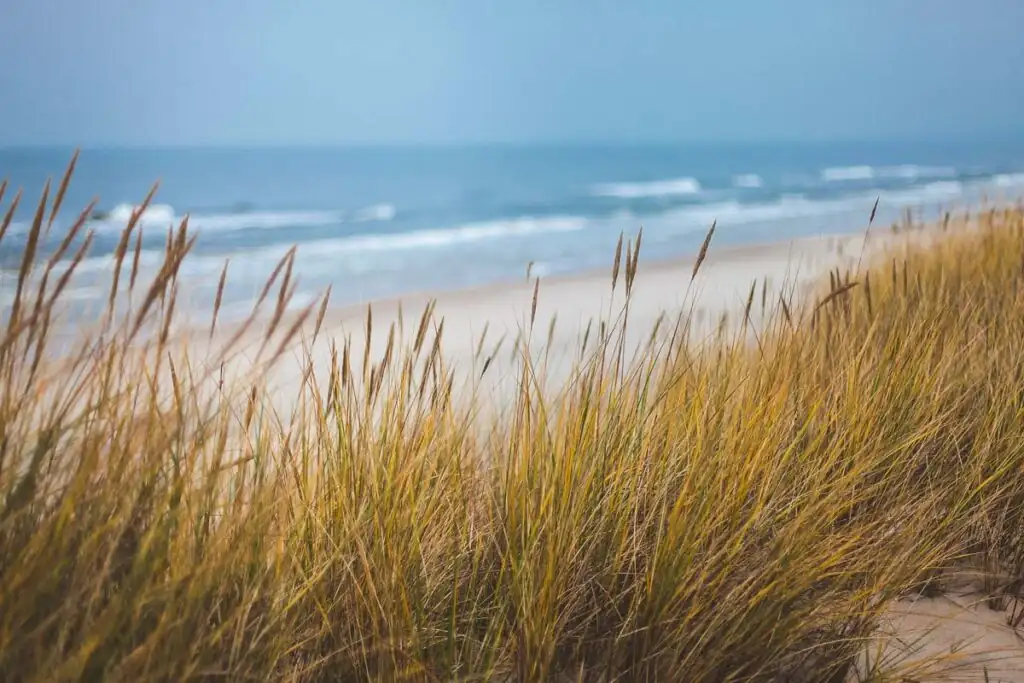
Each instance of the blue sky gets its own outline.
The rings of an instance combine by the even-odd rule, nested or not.
[[[1024,136],[1024,39],[1024,2],[1017,0],[508,0],[290,0],[0,0],[0,144],[140,145],[513,142],[746,141]]]

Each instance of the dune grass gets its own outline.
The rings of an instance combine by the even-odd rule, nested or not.
[[[48,349],[64,287],[89,244],[87,213],[72,227],[57,254],[37,254],[59,207],[67,179],[50,200],[45,192],[28,236],[13,307],[0,334],[0,681],[171,681],[197,680],[794,681],[899,680],[909,675],[897,661],[864,661],[887,607],[905,595],[936,593],[952,575],[975,572],[993,603],[1019,622],[1016,604],[1024,574],[1024,211],[994,210],[951,225],[937,247],[906,250],[854,273],[834,273],[816,300],[774,300],[752,288],[742,328],[696,345],[686,317],[633,358],[624,347],[623,318],[595,326],[571,382],[552,398],[524,350],[518,395],[492,425],[473,420],[473,406],[453,395],[453,372],[444,363],[441,322],[430,315],[391,336],[385,356],[373,358],[348,341],[334,347],[329,373],[306,372],[296,420],[274,415],[261,383],[217,382],[222,356],[189,360],[170,340],[180,265],[192,243],[185,224],[168,234],[166,265],[144,286],[132,253],[140,227],[130,224],[115,255],[121,288],[133,289],[131,311],[112,314],[59,362]],[[271,336],[265,357],[272,364],[311,326],[324,338],[325,301],[315,302],[293,321],[283,314],[294,278],[287,258],[266,290]],[[630,287],[636,275],[639,243],[618,251],[613,286]],[[768,325],[751,331],[753,307],[765,308]]]

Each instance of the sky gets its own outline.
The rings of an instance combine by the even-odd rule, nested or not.
[[[1011,0],[426,0],[0,0],[0,145],[93,145],[330,144],[530,142],[792,141],[1024,137],[1024,61],[1024,1]]]

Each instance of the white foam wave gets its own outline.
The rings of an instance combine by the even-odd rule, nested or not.
[[[1013,173],[1011,174],[1000,174],[993,177],[994,184],[1000,187],[1012,187],[1022,185],[1024,185],[1024,173]]]
[[[613,197],[627,199],[662,197],[698,194],[701,190],[701,185],[696,179],[687,177],[649,182],[613,183],[596,185],[592,190],[592,194],[596,196]]]
[[[903,190],[883,192],[878,193],[880,197],[891,203],[906,205],[953,199],[962,196],[965,189],[963,184],[958,181],[938,181],[920,187]]]
[[[738,188],[751,189],[759,188],[763,186],[763,180],[758,174],[742,174],[734,177],[733,180],[733,186]]]
[[[389,221],[393,219],[397,212],[396,208],[390,204],[377,204],[356,211],[353,218],[357,222],[384,221]]]
[[[957,176],[957,169],[950,167],[934,166],[900,165],[902,166],[887,167],[880,169],[879,176],[885,178],[900,178],[910,180],[914,180],[926,178],[952,178]]]
[[[379,204],[357,210],[350,215],[335,211],[255,212],[190,215],[189,224],[192,229],[211,232],[228,232],[246,230],[271,230],[289,228],[323,227],[342,223],[348,220],[355,222],[383,222],[392,220],[398,211],[391,204]],[[119,232],[124,229],[137,207],[127,204],[120,204],[107,215],[94,222],[94,227],[103,232]],[[158,225],[168,226],[182,221],[170,205],[154,205],[143,212],[140,221],[145,226]]]
[[[935,166],[903,165],[882,167],[878,168],[866,165],[856,165],[858,166],[836,167],[826,168],[821,173],[822,180],[826,182],[838,182],[861,181],[877,179],[892,179],[915,180],[929,178],[948,178],[955,177],[957,173],[956,168]]]
[[[455,227],[378,235],[365,234],[336,239],[319,240],[300,244],[298,250],[300,258],[308,254],[317,257],[349,255],[371,252],[376,253],[431,248],[441,248],[489,240],[545,233],[561,233],[582,230],[588,225],[585,218],[573,216],[554,216],[540,218],[528,217],[466,224]],[[232,260],[244,261],[247,266],[273,264],[283,258],[291,247],[289,243],[236,252],[231,255]],[[183,276],[217,274],[222,268],[227,255],[201,255],[195,254],[186,259],[180,272]],[[91,274],[112,272],[115,260],[109,254],[83,260],[76,269],[76,273]],[[164,252],[144,249],[140,254],[140,270],[151,271],[163,262]]]
[[[684,225],[709,225],[713,221],[730,225],[804,217],[832,213],[853,208],[850,200],[830,200],[820,201],[810,200],[800,195],[782,197],[778,201],[747,204],[735,200],[702,205],[669,212],[672,218]],[[861,199],[860,203],[868,205],[866,210],[870,210],[870,204]]]
[[[190,218],[190,226],[198,230],[226,232],[250,229],[259,230],[270,230],[288,227],[317,227],[341,223],[344,219],[340,213],[332,212],[253,212],[253,213],[198,215]]]
[[[664,214],[675,224],[688,227],[709,225],[714,220],[723,225],[735,225],[764,222],[774,222],[787,220],[848,213],[862,212],[865,220],[877,197],[888,208],[913,206],[930,202],[949,200],[963,196],[966,188],[959,181],[938,181],[919,187],[902,190],[888,191],[877,189],[854,195],[822,200],[811,200],[802,195],[785,195],[776,201],[760,203],[742,203],[736,200],[683,208]]]
[[[875,171],[873,167],[861,165],[863,166],[838,167],[828,168],[824,169],[821,173],[822,180],[829,182],[839,182],[863,180],[869,180],[875,178]]]
[[[156,204],[146,207],[139,217],[138,222],[142,224],[150,224],[161,223],[169,225],[176,222],[176,215],[172,206],[164,204]],[[105,219],[108,222],[118,223],[124,226],[140,208],[130,204],[119,204],[109,212]]]
[[[487,240],[546,233],[571,232],[581,230],[586,226],[586,219],[574,216],[555,216],[543,218],[526,217],[466,224],[450,228],[423,230],[412,232],[381,235],[359,235],[334,241],[316,242],[317,253],[341,253],[400,250],[444,247]]]

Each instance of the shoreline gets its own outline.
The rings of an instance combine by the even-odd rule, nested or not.
[[[364,358],[368,311],[373,311],[369,358],[375,364],[386,355],[389,330],[394,326],[396,350],[411,346],[424,311],[433,303],[431,327],[426,336],[429,352],[435,330],[443,323],[443,342],[439,351],[460,395],[491,395],[490,406],[499,411],[515,393],[523,359],[512,352],[516,342],[524,337],[534,363],[542,363],[545,391],[562,389],[580,358],[581,342],[591,325],[590,343],[594,341],[602,321],[612,325],[625,306],[625,255],[614,293],[610,267],[447,291],[419,292],[357,304],[328,305],[318,337],[309,343],[319,306],[300,326],[301,311],[285,310],[261,356],[277,293],[272,289],[261,311],[242,332],[243,322],[219,321],[211,338],[209,315],[197,316],[185,304],[172,329],[166,352],[198,369],[203,393],[212,397],[220,386],[260,385],[273,397],[272,405],[282,415],[288,415],[309,391],[303,384],[311,371],[325,384],[330,373],[332,345],[336,342],[338,355],[349,338],[355,366]],[[733,328],[744,309],[752,284],[756,282],[756,304],[751,311],[752,330],[764,329],[783,295],[794,311],[834,268],[855,269],[858,260],[866,266],[878,251],[942,234],[937,224],[916,225],[910,230],[892,231],[887,225],[841,234],[828,232],[773,242],[717,247],[713,238],[697,276],[690,281],[696,256],[641,259],[630,297],[624,348],[628,357],[649,343],[656,324],[664,337],[677,319],[687,318],[690,343],[699,343],[714,334],[724,316]],[[267,364],[288,331],[297,330],[274,364]],[[73,349],[81,337],[81,327],[67,329]],[[950,225],[951,230],[970,228],[959,216]],[[223,347],[237,335],[237,341],[224,356]],[[762,295],[769,304],[761,310]],[[534,289],[539,293],[534,311]],[[63,353],[53,358],[59,366]]]
[[[281,414],[289,414],[303,391],[303,379],[310,367],[324,382],[329,372],[332,341],[340,350],[346,338],[351,340],[353,357],[361,360],[364,354],[368,311],[373,311],[369,356],[372,364],[386,355],[389,330],[394,327],[397,347],[411,344],[425,308],[433,302],[432,321],[435,328],[443,322],[442,356],[447,367],[453,369],[457,390],[488,393],[498,407],[514,395],[520,361],[512,356],[512,343],[521,335],[526,337],[534,362],[543,362],[546,388],[561,389],[580,356],[580,343],[590,323],[595,331],[602,320],[611,321],[625,306],[624,265],[613,293],[610,268],[594,269],[584,273],[502,283],[445,292],[420,292],[358,304],[328,306],[318,337],[303,352],[302,348],[315,323],[316,307],[276,363],[262,376]],[[828,233],[756,245],[736,245],[716,249],[713,238],[698,275],[690,282],[695,256],[641,262],[629,300],[629,322],[624,340],[627,356],[640,350],[661,318],[673,323],[676,316],[689,316],[691,341],[711,336],[722,317],[742,313],[753,282],[757,282],[757,304],[750,313],[754,329],[762,329],[783,293],[791,307],[799,306],[833,268],[854,269],[859,260],[865,268],[879,251],[942,234],[935,225],[893,233],[888,226],[839,235]],[[232,358],[220,367],[230,376],[224,381],[251,377],[257,360],[266,360],[280,342],[274,341],[261,359],[255,357],[269,323],[268,313],[260,314],[232,350]],[[219,325],[212,341],[208,341],[208,327],[186,326],[179,335],[193,358],[212,352],[239,331],[240,323]],[[275,340],[298,322],[300,313],[287,311],[277,327]],[[538,293],[534,323],[530,326],[535,286]],[[761,311],[762,287],[770,305]],[[487,376],[481,380],[480,365],[487,363]],[[500,338],[504,340],[499,352],[493,352]],[[190,342],[189,331],[199,332]]]
[[[520,291],[532,293],[535,281],[540,280],[541,289],[604,282],[611,293],[611,265],[545,276],[501,280],[472,286],[447,289],[417,289],[396,295],[370,299],[357,303],[328,304],[327,316],[341,317],[347,320],[355,316],[364,316],[370,306],[374,311],[397,309],[400,304],[408,312],[415,303],[419,310],[432,301],[453,304],[463,302],[471,303],[486,297]],[[729,245],[716,248],[713,239],[701,269],[720,263],[754,260],[768,252],[775,256],[784,246],[791,251],[822,246],[855,242],[864,238],[862,232],[826,233],[783,240]],[[692,267],[697,257],[697,251],[680,256],[646,259],[641,255],[639,270],[640,276],[682,272]],[[226,330],[237,330],[245,321],[229,320],[218,324],[218,335],[230,336]],[[286,312],[281,327],[287,327],[287,321],[295,321],[302,312],[291,309]],[[323,290],[317,294],[318,300],[323,294]]]
[[[944,212],[958,212],[962,209],[985,209],[990,207],[1013,206],[1022,200],[1010,188],[994,185],[990,188],[975,188],[956,198],[937,198],[934,202],[921,199],[905,206],[899,202],[893,204],[882,197],[884,190],[873,191],[865,195],[862,207],[852,213],[848,210],[838,215],[824,213],[819,216],[795,216],[790,221],[806,225],[798,230],[789,230],[782,219],[776,227],[783,233],[796,232],[796,237],[780,236],[776,239],[731,237],[730,242],[718,249],[737,253],[772,246],[782,242],[798,242],[828,236],[843,239],[860,232],[865,225],[875,199],[883,199],[876,207],[879,213],[874,231],[888,230],[893,223],[902,224],[909,211],[917,215],[916,222],[932,223],[941,220]],[[393,303],[398,300],[424,302],[433,298],[453,298],[463,293],[480,292],[511,286],[525,279],[526,271],[524,263],[519,275],[510,275],[507,271],[496,279],[491,275],[463,285],[438,283],[417,286],[411,283],[395,287],[394,291],[360,296],[358,286],[351,287],[355,296],[331,305],[332,311]],[[665,267],[692,258],[704,231],[711,225],[710,213],[704,229],[696,228],[697,242],[689,252],[681,253],[672,247],[672,255],[641,259],[644,269]],[[547,283],[586,278],[610,269],[609,261],[602,266],[580,265],[542,277]],[[297,295],[304,301],[309,301],[326,291],[330,279],[314,275],[315,286],[305,288]],[[225,318],[225,323],[243,320],[248,311],[244,296],[236,298],[232,295],[230,301],[231,315]],[[316,242],[297,242],[300,255],[315,256]],[[197,304],[192,312],[198,316],[209,315],[212,293],[210,299]],[[643,224],[641,216],[623,234],[631,239]],[[247,283],[248,296],[254,298],[263,282]],[[303,256],[296,263],[296,272],[301,278]],[[722,227],[730,231],[743,225],[730,227],[724,218]],[[615,246],[608,246],[606,257],[610,257]],[[817,230],[806,229],[812,223],[818,224]],[[233,259],[232,255],[224,254],[220,260]],[[539,256],[538,266],[543,266],[544,256]],[[359,277],[351,276],[352,283],[358,283]],[[301,308],[297,306],[287,312],[291,314]],[[216,281],[216,273],[207,277]],[[649,246],[644,252],[651,254]]]

